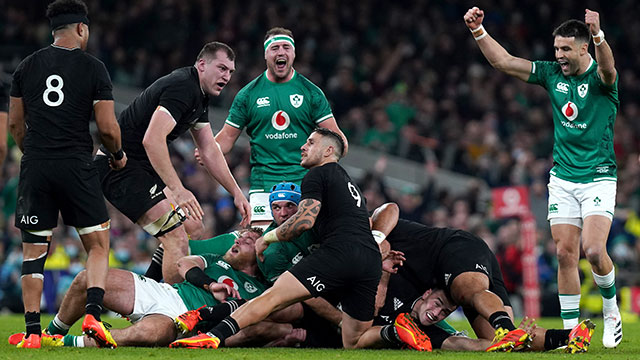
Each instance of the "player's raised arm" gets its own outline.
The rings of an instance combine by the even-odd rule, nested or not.
[[[507,74],[515,77],[526,82],[530,76],[531,68],[531,61],[513,56],[506,51],[500,44],[487,33],[482,24],[485,12],[477,7],[472,7],[464,16],[465,25],[469,28],[481,51],[492,67]]]
[[[603,82],[608,85],[611,85],[615,82],[617,74],[615,67],[615,62],[612,51],[608,43],[606,42],[604,33],[601,28],[600,25],[599,13],[585,8],[585,23],[587,24],[592,35],[595,46],[595,54],[598,67],[598,73]]]

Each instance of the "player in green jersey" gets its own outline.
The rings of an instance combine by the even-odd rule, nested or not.
[[[187,280],[173,285],[157,282],[144,276],[120,269],[109,269],[104,300],[105,307],[130,319],[133,325],[123,329],[112,329],[111,334],[119,346],[165,346],[176,339],[177,333],[173,319],[184,312],[206,305],[215,305],[223,302],[232,303],[231,298],[251,299],[261,294],[265,289],[265,285],[261,282],[256,261],[254,243],[263,231],[257,229],[243,230],[233,246],[223,256],[212,254],[182,257],[178,262],[179,274]],[[46,330],[53,335],[65,335],[70,327],[84,314],[86,275],[84,270],[74,280],[63,300],[59,312]],[[63,340],[57,342],[61,347],[62,343],[69,346],[95,346],[95,342],[87,337],[66,336]]]
[[[578,268],[581,238],[583,249],[603,298],[603,314],[604,318],[603,345],[608,348],[616,347],[623,337],[620,314],[616,301],[615,275],[612,261],[606,252],[606,243],[614,212],[616,191],[616,165],[613,147],[613,127],[619,103],[617,86],[618,78],[611,49],[600,27],[599,13],[585,9],[585,21],[571,20],[565,22],[553,31],[556,62],[531,61],[510,55],[482,26],[484,12],[474,6],[464,16],[465,23],[472,33],[481,51],[493,67],[518,79],[543,86],[549,93],[553,111],[554,133],[553,168],[550,173],[548,217],[553,238],[556,243],[559,267],[558,274],[558,287],[564,328],[571,328],[579,323],[580,282]],[[595,62],[587,49],[592,37],[595,45]]]
[[[229,115],[222,129],[215,137],[223,152],[228,153],[244,128],[250,139],[251,150],[250,203],[252,211],[252,225],[266,226],[273,220],[269,210],[268,196],[270,189],[280,181],[289,181],[299,185],[307,170],[300,166],[300,148],[316,126],[324,127],[339,133],[345,144],[345,156],[348,148],[347,140],[338,126],[323,91],[293,68],[295,57],[295,44],[292,31],[277,26],[266,33],[264,47],[267,70],[238,92],[229,111]]]

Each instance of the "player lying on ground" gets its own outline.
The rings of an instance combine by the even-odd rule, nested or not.
[[[115,341],[121,346],[165,346],[176,339],[177,332],[172,319],[191,309],[196,309],[204,304],[215,305],[231,297],[250,299],[262,293],[265,289],[256,263],[254,243],[261,233],[259,229],[244,230],[234,244],[224,256],[211,254],[184,257],[179,260],[179,273],[186,281],[172,285],[157,282],[144,276],[120,269],[109,269],[104,300],[105,307],[131,320],[133,325],[123,329],[112,329],[111,333]],[[48,333],[54,335],[52,345],[89,346],[97,346],[94,341],[86,337],[62,336],[84,313],[86,278],[86,271],[77,275],[62,302],[60,311],[49,325]],[[234,300],[223,304],[227,307],[238,307]],[[239,284],[237,290],[228,284]],[[13,341],[22,335],[18,334],[12,337]]]

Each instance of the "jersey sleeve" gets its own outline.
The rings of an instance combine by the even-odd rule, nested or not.
[[[322,199],[324,184],[322,177],[322,167],[313,167],[305,176],[302,181],[301,188],[301,200],[308,199],[314,199],[322,202]]]
[[[193,94],[193,85],[191,81],[185,81],[187,80],[174,83],[165,88],[160,96],[159,103],[158,105],[167,109],[176,122],[177,121],[182,118],[185,113],[193,108],[194,97]]]
[[[113,100],[112,90],[113,86],[110,77],[104,64],[100,61],[96,60],[95,70],[96,78],[94,91],[93,98],[94,101],[99,100]]]
[[[220,256],[216,254],[208,253],[204,254],[200,254],[197,256],[199,256],[204,260],[205,264],[205,270],[208,266],[209,268]]]
[[[528,80],[527,81],[528,83],[537,84],[547,88],[547,81],[550,70],[551,72],[551,67],[555,63],[548,61],[533,61],[532,63],[531,72]]]
[[[248,108],[247,104],[248,100],[248,96],[247,92],[243,89],[241,89],[236,96],[233,101],[227,118],[225,123],[235,128],[239,129],[243,129],[247,124],[249,120]]]
[[[280,275],[289,269],[290,260],[284,251],[281,251],[282,245],[283,244],[273,243],[264,251],[264,262],[258,261],[258,266],[262,272],[266,280],[271,283],[275,282]]]
[[[334,116],[333,115],[330,105],[326,97],[320,88],[314,85],[314,90],[312,93],[312,117],[317,125],[318,124]]]

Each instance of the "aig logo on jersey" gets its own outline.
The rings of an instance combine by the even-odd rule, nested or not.
[[[272,117],[272,126],[277,130],[281,131],[287,129],[290,124],[290,118],[288,114],[284,111],[282,110],[278,110],[280,111],[275,112]]]
[[[290,100],[291,104],[294,108],[298,108],[302,105],[303,101],[303,95],[297,94],[292,94],[294,95],[290,95]]]
[[[571,102],[567,102],[562,108],[562,112],[565,117],[570,121],[572,121],[576,119],[578,115],[578,110],[577,106],[573,103]]]

